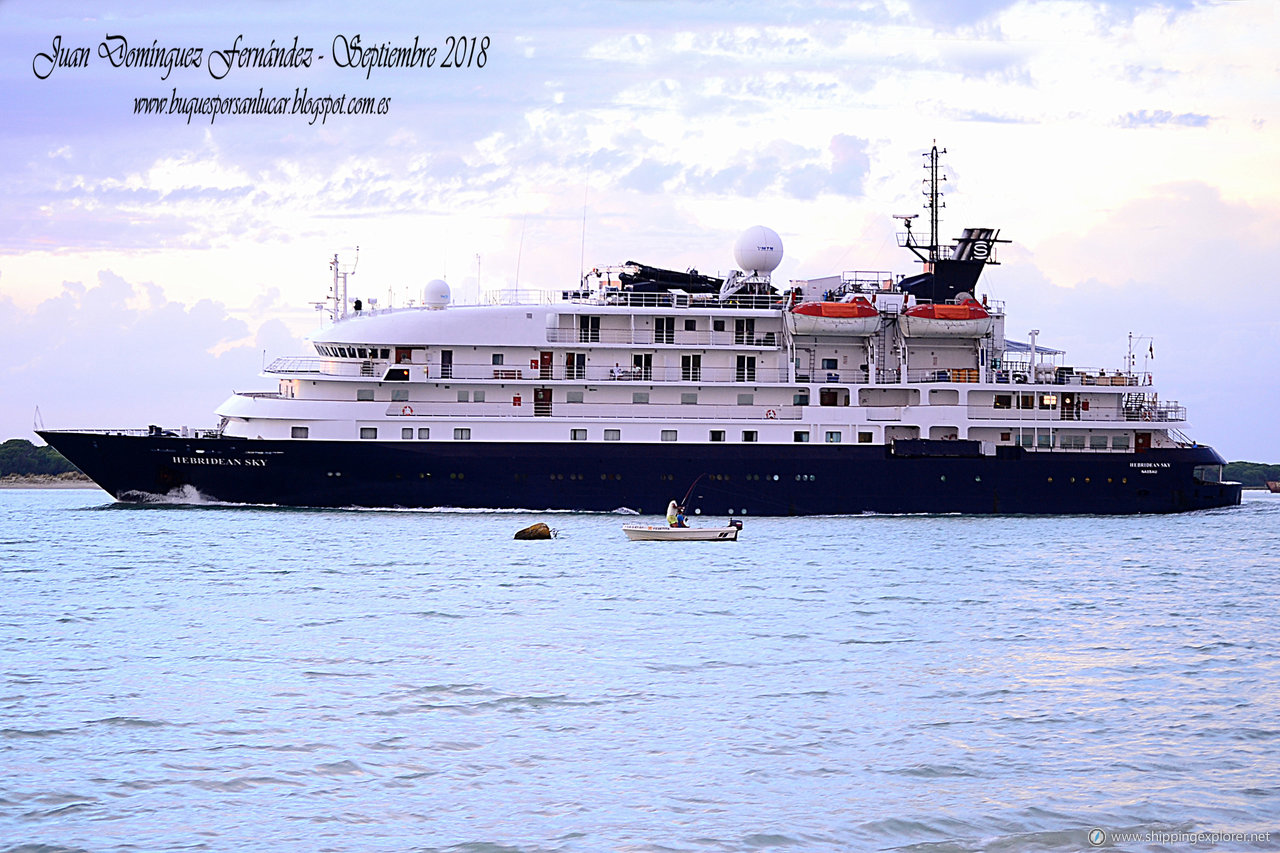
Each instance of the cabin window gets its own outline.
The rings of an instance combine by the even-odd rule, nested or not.
[[[468,402],[470,398],[470,392],[465,390],[456,391],[457,395],[457,402]]]
[[[390,348],[379,348],[379,357],[384,360],[389,359],[390,355]]]
[[[795,431],[793,434],[793,442],[798,443],[809,443],[809,431]]]
[[[361,427],[359,433],[360,439],[368,440],[377,439],[378,431],[376,427]]]
[[[721,319],[714,319],[712,325],[713,331],[718,332],[724,332],[726,327],[725,326],[725,320]]]
[[[570,439],[574,441],[587,441],[587,429],[571,429],[570,434]]]
[[[745,318],[741,319],[735,319],[735,343],[751,345],[754,344],[755,330],[755,320],[752,318]]]
[[[566,403],[583,403],[584,399],[584,393],[581,391],[567,391],[565,397]]]
[[[709,440],[712,442],[721,442],[725,441],[725,430],[711,430],[709,433]]]
[[[821,360],[822,370],[838,370],[838,359],[834,358],[825,358]]]
[[[1040,404],[1039,408],[1043,410],[1056,408],[1058,403],[1058,399],[1056,394],[1043,394],[1040,398]]]
[[[1193,479],[1198,482],[1203,483],[1220,483],[1222,479],[1223,466],[1219,465],[1202,465],[1193,467]]]
[[[309,437],[309,427],[303,426],[293,426],[291,429],[291,438],[296,439],[305,439]]]
[[[601,318],[598,316],[592,316],[584,315],[579,317],[579,342],[599,342],[600,338],[600,324]]]
[[[827,431],[825,434],[825,443],[840,443],[842,439],[842,435],[841,431]]]
[[[697,323],[696,319],[684,319],[684,330],[690,332],[696,331],[697,327]]]
[[[649,404],[649,392],[633,392],[632,399],[633,404]]]
[[[1064,449],[1084,449],[1085,445],[1085,436],[1081,435],[1067,435],[1060,438],[1060,446]]]
[[[455,428],[453,432],[454,440],[470,440],[471,436],[471,428]]]
[[[356,395],[356,401],[374,401],[374,392],[370,389],[363,389],[361,390],[357,390]]]
[[[473,402],[480,403],[485,402],[486,394],[485,390],[476,390],[473,394]]]
[[[661,430],[661,441],[668,442],[673,442],[678,441],[677,430]]]
[[[429,428],[422,427],[417,429],[417,438],[420,440],[425,440],[430,438],[430,432]]]
[[[606,441],[620,441],[620,429],[605,429],[603,432],[603,439]]]
[[[797,406],[805,406],[809,405],[810,398],[808,392],[807,391],[793,394],[793,404]]]
[[[1022,447],[1029,448],[1033,446],[1034,442],[1034,435],[1031,433],[1023,433],[1019,435],[1017,444]]]
[[[395,362],[398,364],[406,364],[412,362],[412,349],[408,347],[397,347],[395,350]]]
[[[407,402],[409,399],[409,394],[408,389],[393,389],[391,392],[391,402]]]
[[[1118,435],[1113,438],[1111,446],[1113,450],[1128,450],[1130,446],[1129,436],[1125,435]]]
[[[496,366],[503,365],[504,363],[504,354],[500,353],[494,353],[492,356],[492,364]]]
[[[1099,450],[1105,450],[1108,446],[1108,438],[1104,435],[1091,435],[1089,441],[1090,449]]]
[[[993,408],[998,409],[1011,409],[1013,397],[1009,394],[998,394],[994,396]]]
[[[758,442],[758,431],[754,430],[744,430],[742,433],[742,441],[747,443]]]
[[[1037,435],[1037,441],[1036,446],[1039,448],[1053,448],[1053,438],[1052,434],[1046,433],[1041,433]]]
[[[402,428],[401,433],[402,440],[409,440],[413,439],[414,433],[413,428],[405,427],[407,428]]]
[[[698,394],[694,392],[681,393],[681,405],[696,405],[698,401]]]
[[[701,381],[701,354],[688,354],[681,357],[682,380],[687,382],[689,381]]]
[[[1020,394],[1018,397],[1018,409],[1035,409],[1034,399],[1034,395],[1030,394]]]
[[[858,431],[858,443],[872,443],[873,439],[873,433],[866,431]]]
[[[1000,432],[1000,441],[1007,442],[1011,441],[1011,432]]]
[[[675,318],[667,317],[659,317],[654,319],[655,327],[655,343],[671,344],[674,343],[674,334]]]
[[[754,394],[737,394],[737,405],[742,406],[749,406],[754,405]]]

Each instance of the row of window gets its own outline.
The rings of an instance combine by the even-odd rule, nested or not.
[[[1107,436],[1103,435],[1058,435],[1044,432],[1019,434],[1014,443],[1023,447],[1072,449],[1111,450],[1129,450],[1130,438],[1126,435]],[[402,427],[401,440],[429,440],[430,427]],[[379,432],[378,427],[360,427],[360,439],[377,440]],[[570,432],[570,441],[588,441],[588,429],[574,427]],[[829,430],[824,432],[824,442],[829,443],[842,443],[843,431]],[[309,426],[292,426],[290,438],[303,439],[309,438]],[[621,441],[621,429],[612,428],[603,430],[603,441]],[[707,438],[712,442],[724,442],[728,439],[726,430],[710,430]],[[740,440],[745,443],[758,442],[758,430],[741,430]],[[795,430],[793,434],[793,443],[809,443],[811,433],[807,430]],[[454,428],[453,440],[471,440],[471,428]],[[660,439],[665,442],[678,442],[678,430],[661,430]],[[857,431],[857,443],[873,443],[873,433],[869,431]],[[1001,438],[1004,442],[1013,440],[1011,433],[1002,433]]]
[[[381,359],[386,360],[390,358],[390,349],[370,346],[341,346],[316,344],[316,350],[322,355],[335,358]]]

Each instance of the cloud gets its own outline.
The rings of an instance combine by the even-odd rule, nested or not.
[[[1160,110],[1152,111],[1143,110],[1135,112],[1130,112],[1121,117],[1119,123],[1121,127],[1128,128],[1151,127],[1166,125],[1203,128],[1208,126],[1212,120],[1212,116],[1195,113],[1187,113],[1175,114],[1166,110]]]
[[[149,423],[214,425],[213,410],[236,388],[248,390],[267,382],[256,377],[264,358],[300,353],[304,344],[278,319],[257,320],[256,327],[229,314],[222,304],[206,299],[189,305],[165,299],[160,288],[150,283],[132,284],[105,270],[94,286],[68,281],[60,293],[27,312],[0,296],[0,325],[8,331],[0,342],[1,372],[8,402],[0,416],[0,435],[30,437],[33,413],[38,405],[44,422],[49,428],[138,428]]]

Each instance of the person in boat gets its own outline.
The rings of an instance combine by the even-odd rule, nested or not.
[[[673,528],[679,526],[678,521],[679,509],[675,501],[671,500],[669,503],[667,510],[666,517],[668,525]]]
[[[685,513],[685,508],[682,506],[677,507],[676,524],[675,526],[679,528],[686,528],[689,527]]]

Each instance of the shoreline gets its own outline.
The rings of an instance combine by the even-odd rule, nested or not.
[[[53,475],[11,475],[0,477],[0,489],[96,489],[100,487],[90,479],[79,473]]]

